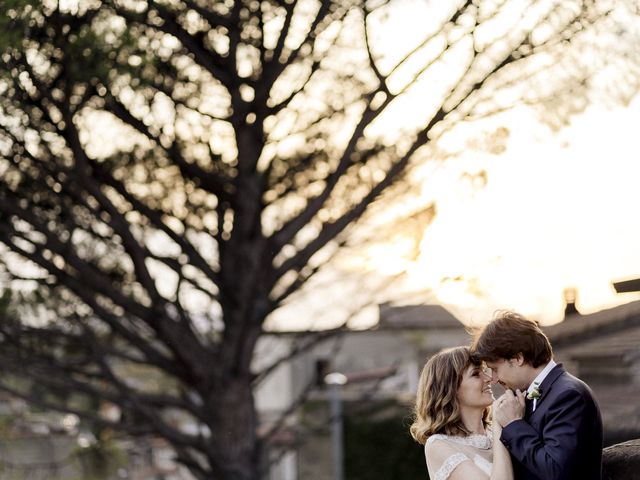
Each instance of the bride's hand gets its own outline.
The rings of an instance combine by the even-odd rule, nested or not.
[[[502,428],[496,417],[496,412],[499,407],[498,405],[499,403],[499,399],[497,399],[493,401],[491,413],[492,413],[492,430],[495,434],[497,432],[498,436],[500,435]]]

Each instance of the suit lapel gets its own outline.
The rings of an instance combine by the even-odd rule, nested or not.
[[[539,409],[542,402],[553,384],[565,371],[564,366],[560,363],[555,366],[544,379],[540,385],[539,389],[540,393],[540,398],[539,396],[536,402],[536,410]],[[528,414],[529,417],[533,412],[533,401],[528,401],[529,405],[526,406],[526,412],[530,412]]]
[[[531,400],[527,398],[525,398],[525,410],[524,419],[527,421],[533,412],[533,400]]]

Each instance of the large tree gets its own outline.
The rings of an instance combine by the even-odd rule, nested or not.
[[[589,1],[467,1],[422,3],[355,0],[101,0],[65,1],[3,0],[0,23],[0,230],[5,280],[38,296],[36,314],[4,316],[0,325],[0,387],[43,406],[73,412],[86,420],[133,435],[159,435],[171,444],[179,459],[197,478],[258,479],[261,447],[253,394],[256,381],[265,377],[251,368],[256,344],[268,317],[313,277],[344,242],[347,231],[439,133],[463,119],[500,110],[515,101],[554,97],[554,93],[588,85],[588,70],[574,60],[589,47],[597,49],[596,33],[624,26],[618,6]],[[413,48],[397,40],[408,33],[388,28],[396,8],[424,16],[424,32]],[[198,433],[181,430],[168,419],[168,410],[178,410],[199,425]],[[119,418],[100,415],[96,407],[101,401],[117,405],[124,414]],[[410,103],[420,119],[404,124],[396,106]],[[548,73],[568,58],[572,66],[555,77]],[[163,382],[132,382],[133,371]],[[518,89],[536,77],[544,89]]]

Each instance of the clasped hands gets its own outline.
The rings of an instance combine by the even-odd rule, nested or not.
[[[507,389],[503,395],[493,402],[492,412],[494,421],[495,421],[502,427],[504,427],[515,420],[523,418],[525,410],[525,394],[518,389],[514,392],[511,390]]]

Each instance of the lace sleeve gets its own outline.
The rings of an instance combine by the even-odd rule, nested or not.
[[[464,461],[468,460],[468,457],[464,454],[459,452],[449,456],[435,473],[435,476],[433,480],[444,480],[448,479],[452,472],[458,465]]]
[[[448,436],[437,434],[428,438],[425,447],[425,452],[428,470],[432,480],[447,480],[461,463],[468,461],[473,464],[469,457],[462,452],[459,445],[452,442]]]

